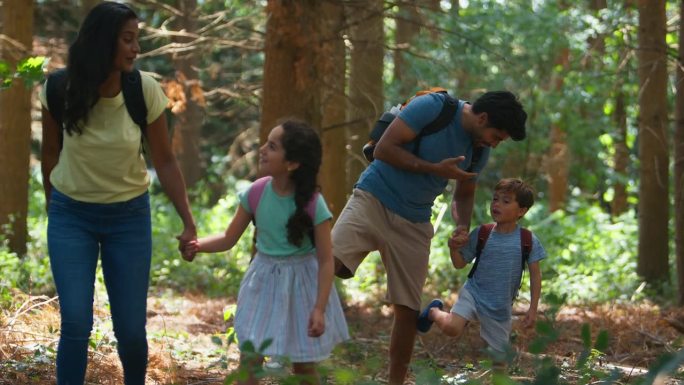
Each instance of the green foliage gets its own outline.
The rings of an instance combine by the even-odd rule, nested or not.
[[[251,258],[252,237],[250,231],[245,232],[235,247],[226,253],[218,253],[198,254],[192,263],[184,261],[179,254],[175,237],[182,229],[182,224],[169,200],[161,192],[159,186],[155,184],[152,189],[155,193],[152,198],[153,230],[152,284],[156,286],[169,287],[181,290],[199,291],[210,296],[236,296],[242,276]],[[193,212],[198,228],[198,237],[224,232],[237,209],[238,202],[236,192],[247,182],[230,180],[225,188],[230,192],[213,207],[205,208],[200,205],[193,205]],[[201,196],[199,192],[207,189],[205,185],[196,186],[194,195]]]
[[[16,70],[12,70],[8,64],[4,61],[0,60],[0,90],[8,88],[11,86],[14,78],[18,78],[22,79],[26,87],[29,88],[33,87],[36,83],[41,81],[44,77],[43,70],[48,61],[47,57],[39,56],[34,57],[29,57],[19,61],[16,66]]]

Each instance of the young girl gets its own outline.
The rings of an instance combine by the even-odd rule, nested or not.
[[[266,184],[254,211],[250,204],[250,189],[256,188],[257,181],[246,191],[239,193],[240,205],[225,233],[209,236],[189,243],[186,249],[186,258],[193,258],[196,252],[218,252],[228,250],[233,247],[253,219],[257,230],[256,243],[257,252],[242,281],[238,297],[234,326],[240,344],[250,340],[257,349],[267,340],[273,341],[261,354],[289,359],[293,364],[294,373],[305,376],[307,384],[317,384],[316,363],[328,357],[334,345],[349,338],[348,331],[338,296],[333,286],[333,263],[330,233],[332,216],[322,196],[316,193],[316,178],[321,162],[321,143],[315,131],[302,122],[287,121],[272,129],[265,144],[261,147],[259,164],[262,172],[272,178]],[[263,361],[263,357],[252,358],[243,351],[241,362],[251,375],[246,384],[258,384],[253,372]],[[314,210],[306,210],[312,198]]]

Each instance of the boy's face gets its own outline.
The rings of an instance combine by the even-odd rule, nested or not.
[[[506,223],[516,223],[526,212],[528,208],[521,208],[519,205],[513,192],[499,191],[495,191],[493,197],[490,207],[490,212],[493,219],[497,224]]]

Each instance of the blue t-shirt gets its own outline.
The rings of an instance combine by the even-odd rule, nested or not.
[[[308,254],[314,251],[314,247],[308,235],[304,235],[301,246],[292,245],[287,239],[287,222],[296,209],[294,195],[280,196],[272,189],[272,181],[268,181],[264,189],[256,211],[255,220],[257,228],[256,247],[259,251],[270,256],[283,257]],[[315,211],[314,226],[332,218],[332,214],[328,208],[322,194],[318,194]],[[247,189],[238,193],[240,203],[244,209],[251,213],[248,201],[248,192],[251,186]]]
[[[436,197],[443,192],[449,180],[431,174],[417,173],[400,169],[380,160],[376,159],[365,169],[355,187],[370,192],[391,211],[412,222],[428,222],[431,216],[431,208]],[[457,166],[463,170],[467,169],[471,163],[474,145],[471,135],[464,130],[461,124],[461,119],[464,102],[460,100],[457,112],[447,127],[435,133],[422,138],[418,156],[422,159],[436,164],[445,159],[464,155],[466,159]],[[438,116],[443,106],[445,95],[438,93],[433,93],[414,98],[402,111],[398,116],[417,134]],[[485,148],[479,161],[473,168],[473,172],[479,173],[485,166],[489,157],[489,147]],[[415,144],[411,141],[403,147],[412,152]]]
[[[493,229],[482,251],[477,269],[472,277],[467,280],[465,287],[472,295],[475,301],[478,313],[493,319],[503,321],[511,318],[512,302],[520,285],[522,262],[522,252],[520,238],[520,225],[515,230],[509,233],[500,233]],[[470,233],[468,244],[459,250],[466,262],[472,262],[475,256],[478,238],[479,227]],[[537,237],[532,233],[532,248],[529,256],[528,263],[539,261],[546,257],[546,252]]]

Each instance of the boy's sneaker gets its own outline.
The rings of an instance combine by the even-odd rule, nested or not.
[[[442,310],[444,305],[440,299],[433,299],[427,306],[420,314],[417,319],[417,331],[424,333],[428,332],[431,327],[433,323],[428,317],[429,313],[432,308],[436,307]]]

